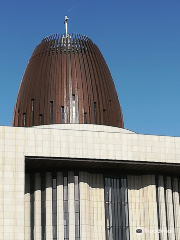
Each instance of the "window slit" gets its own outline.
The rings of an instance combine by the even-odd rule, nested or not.
[[[80,238],[80,204],[79,189],[79,177],[77,173],[74,177],[74,196],[75,212],[75,240],[79,240]]]
[[[64,240],[69,240],[69,220],[68,205],[68,179],[67,175],[64,175],[63,178],[63,201],[64,217]]]
[[[65,123],[65,119],[64,106],[61,106],[61,123]]]
[[[76,113],[75,100],[75,94],[73,94],[72,97],[72,115],[73,123],[76,123]]]
[[[119,175],[121,176],[115,175],[116,176],[110,175],[105,175],[104,184],[105,182],[105,201],[106,223],[106,236],[107,240],[116,239],[130,240],[129,239],[129,224],[128,207],[127,186],[127,180],[125,176]]]
[[[96,106],[96,102],[94,102],[94,124],[97,124],[97,113]]]
[[[106,123],[106,118],[105,117],[106,111],[107,110],[103,109],[103,125],[107,124]]]
[[[50,123],[53,124],[53,101],[50,101]]]
[[[34,99],[31,99],[31,125],[34,126]]]
[[[43,115],[41,114],[39,114],[40,125],[43,125]]]
[[[23,113],[23,126],[26,127],[26,113]]]
[[[84,116],[84,124],[87,124],[87,113],[85,111]]]
[[[18,110],[18,128],[20,125],[20,110]]]

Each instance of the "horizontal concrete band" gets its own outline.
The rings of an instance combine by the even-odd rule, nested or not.
[[[30,128],[6,127],[0,127],[0,150],[2,153],[2,159],[10,160],[16,158],[21,159],[27,156],[39,156],[71,158],[100,159],[134,161],[172,163],[180,163],[180,138],[178,137],[158,136],[144,135],[133,133],[124,129],[100,125],[80,124],[60,124],[58,125],[53,125]]]

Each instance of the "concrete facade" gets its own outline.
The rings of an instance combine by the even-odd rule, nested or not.
[[[71,158],[76,161],[76,158],[87,159],[101,159],[122,161],[155,163],[180,164],[180,137],[157,136],[137,134],[127,130],[119,128],[100,125],[78,124],[59,124],[27,128],[21,127],[0,127],[0,240],[30,240],[30,202],[29,175],[25,173],[25,157],[56,157]],[[129,175],[127,176],[128,184],[129,220],[130,232],[130,239],[158,239],[161,234],[161,240],[176,240],[180,239],[180,231],[179,188],[179,178],[171,175],[165,178],[166,184],[166,189],[165,189],[161,174],[156,179],[154,174]],[[106,231],[104,203],[104,191],[102,174],[92,174],[81,171],[79,175],[80,191],[81,239],[106,239]],[[40,189],[41,181],[39,173],[35,173],[35,214],[34,218],[35,224],[35,240],[41,240],[41,221],[40,214],[41,196]],[[48,240],[52,240],[52,189],[50,177],[50,173],[46,172],[47,187],[46,192],[46,236]],[[58,235],[57,239],[64,239],[63,225],[62,192],[62,172],[58,171],[57,179],[58,183],[57,191],[58,199],[57,208],[58,216]],[[74,188],[73,181],[68,182],[69,193],[69,233],[70,231],[69,239],[74,240],[74,198]],[[147,231],[140,235],[136,234],[135,229],[138,227],[144,227]],[[170,230],[170,233],[155,233],[159,226],[161,229]],[[89,179],[98,183],[96,187],[91,188],[91,183]],[[68,177],[69,181],[73,175],[70,170]],[[162,218],[158,220],[157,210]],[[84,194],[92,197],[91,199],[84,197]]]

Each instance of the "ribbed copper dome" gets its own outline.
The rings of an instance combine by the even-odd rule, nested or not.
[[[55,35],[45,37],[42,41],[35,49],[29,61],[22,79],[14,111],[13,120],[13,126],[29,126],[45,124],[72,123],[83,123],[108,125],[123,128],[123,120],[122,113],[113,81],[107,65],[99,49],[88,37],[77,34],[70,35],[66,38],[62,35]]]

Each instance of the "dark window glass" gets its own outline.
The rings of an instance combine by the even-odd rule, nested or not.
[[[63,178],[63,203],[64,219],[64,240],[68,240],[69,238],[69,221],[68,206],[68,178],[69,177],[65,176]]]
[[[69,239],[69,227],[68,226],[64,226],[64,238],[65,240]]]
[[[79,193],[79,177],[77,173],[74,177],[74,196],[75,202],[74,200],[75,214],[75,239],[78,240],[79,240],[80,236],[80,208]]]
[[[68,192],[67,188],[64,188],[64,200],[68,200]]]
[[[76,188],[78,188],[79,187],[78,176],[74,176],[74,183]]]
[[[39,114],[40,125],[43,125],[43,115],[41,114]]]
[[[78,238],[80,237],[79,232],[80,232],[79,229],[79,225],[76,225],[75,228],[75,237]]]
[[[79,201],[75,201],[75,212],[79,212]]]
[[[97,124],[97,115],[96,106],[96,102],[94,102],[94,123]]]
[[[103,125],[107,124],[106,123],[106,116],[105,113],[106,115],[106,110],[104,108],[103,111]]]
[[[125,240],[129,240],[129,223],[128,216],[127,189],[127,185],[126,178],[122,176],[110,176],[106,175],[104,180],[105,184],[105,199],[106,205],[105,203],[106,221],[106,232],[107,240],[113,239],[114,240],[121,240],[121,239]]]
[[[53,124],[53,101],[50,101],[50,123]]]
[[[68,184],[68,180],[67,177],[64,177],[64,188],[67,188]]]
[[[64,106],[61,106],[61,123],[65,123],[65,117]]]
[[[56,240],[57,238],[57,226],[53,226],[53,240]]]
[[[64,212],[68,212],[68,201],[65,200],[64,203]]]
[[[20,110],[18,110],[18,128],[20,125]]]
[[[57,189],[53,188],[52,191],[53,197],[53,201],[56,201]]]
[[[56,178],[53,178],[53,185],[52,183],[53,189],[56,189],[56,182],[57,182]]]
[[[57,214],[57,201],[53,201],[52,206],[52,212],[53,214]]]
[[[79,212],[78,212],[76,213],[75,214],[75,225],[80,225]]]
[[[52,174],[55,175],[52,179],[52,219],[53,235],[53,240],[56,240],[57,238],[57,181],[56,174]]]
[[[85,111],[84,116],[84,123],[87,124],[87,113]]]
[[[75,100],[75,96],[73,93],[72,98],[72,122],[75,123],[76,123],[76,111]]]
[[[69,216],[68,212],[64,211],[64,220],[68,221],[69,220]],[[65,225],[67,225],[66,223]]]
[[[159,181],[158,176],[155,177],[156,185],[156,196],[157,208],[158,222],[158,229],[160,229],[160,216],[159,201],[159,190],[158,192]]]
[[[165,204],[166,218],[166,224],[167,230],[169,230],[168,217],[167,201],[167,197],[166,193],[167,187],[167,177],[165,176],[163,177],[164,183],[164,196]],[[171,187],[170,188],[171,190]],[[168,234],[167,235],[168,237]]]
[[[171,184],[172,190],[173,192],[177,191],[174,189],[175,185],[174,181],[176,180],[173,178],[171,178]],[[174,203],[173,205],[173,211],[174,219],[175,219],[176,212],[175,205]],[[172,194],[172,201],[174,202],[174,194]],[[176,225],[174,220],[174,229],[175,227],[176,229]],[[176,238],[178,238],[177,236]]]
[[[79,200],[79,192],[77,191],[75,191],[74,196],[76,201]]]
[[[52,214],[52,224],[54,226],[52,227],[57,226],[57,213],[53,213],[55,214]]]
[[[26,127],[26,113],[23,113],[23,126]]]

